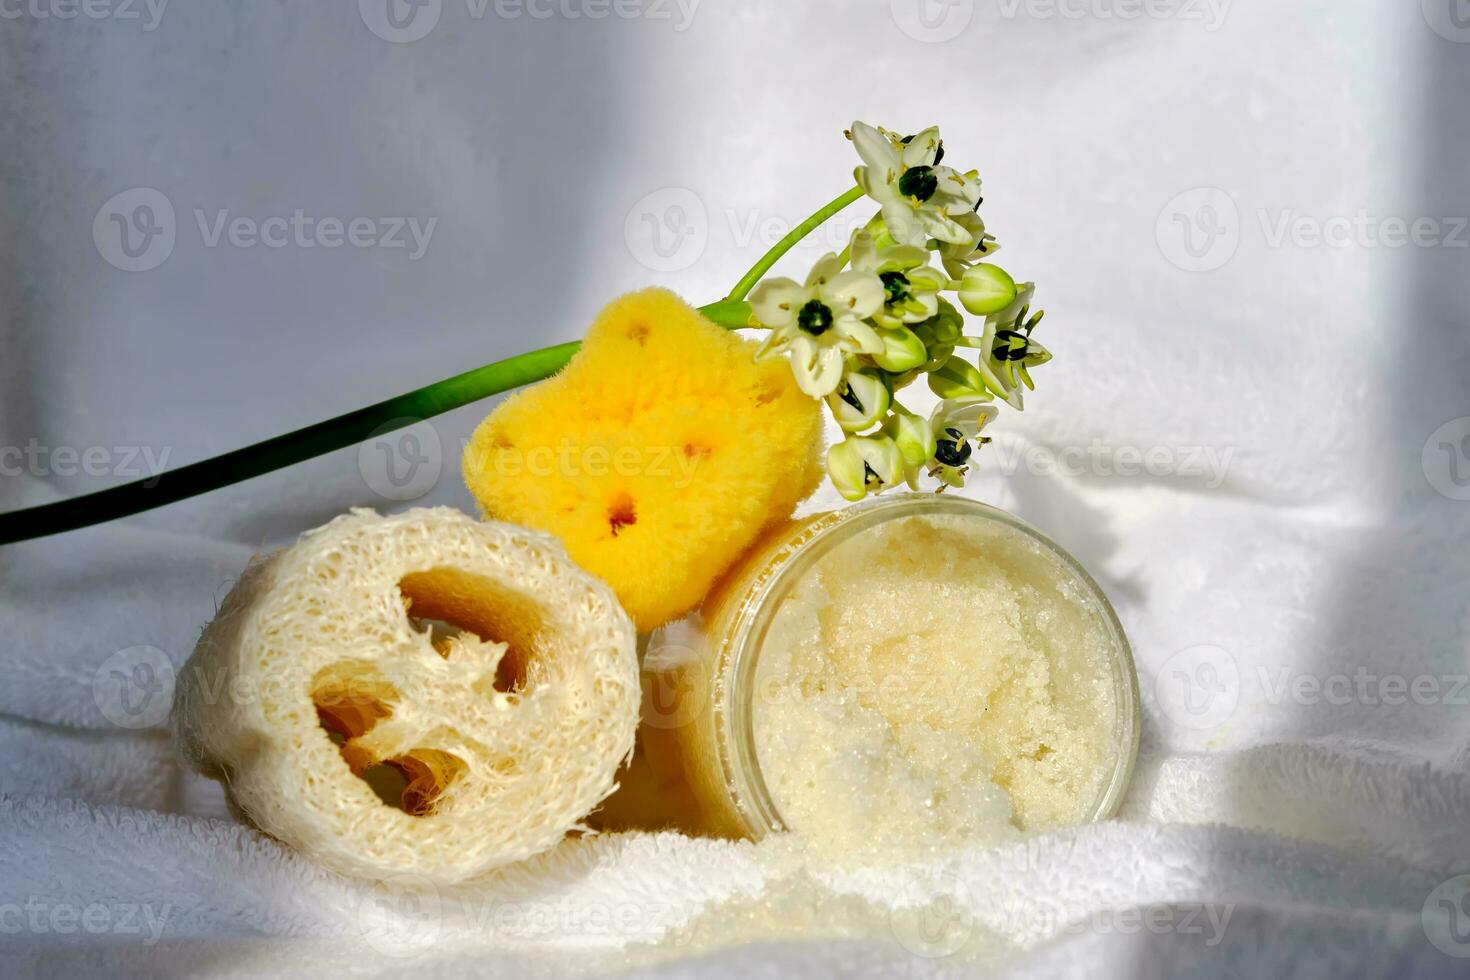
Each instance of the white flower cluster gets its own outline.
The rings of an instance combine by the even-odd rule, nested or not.
[[[996,415],[995,398],[1021,410],[1021,389],[1033,387],[1028,368],[1050,361],[1050,354],[1030,337],[1042,314],[1029,315],[1033,284],[1017,285],[1007,272],[986,260],[997,248],[977,212],[981,199],[979,175],[943,166],[944,148],[937,127],[907,138],[860,122],[848,133],[864,163],[854,172],[859,186],[882,210],[854,235],[846,251],[819,259],[804,284],[782,277],[763,280],[750,295],[752,314],[770,331],[757,357],[788,356],[798,385],[811,397],[824,398],[847,437],[828,452],[828,469],[835,486],[850,501],[905,483],[916,489],[924,472],[950,486],[961,486],[982,427]],[[922,376],[943,401],[928,419],[919,418],[899,405],[895,393]],[[966,336],[964,316],[943,296],[953,292],[966,312],[985,319],[979,335]],[[977,351],[975,363],[959,352]],[[942,269],[929,264],[938,255]]]

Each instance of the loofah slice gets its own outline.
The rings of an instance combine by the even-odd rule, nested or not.
[[[409,872],[439,883],[457,882],[550,848],[613,790],[615,770],[631,752],[638,715],[639,686],[633,625],[608,588],[575,565],[554,538],[518,527],[479,521],[442,507],[385,517],[360,509],[304,536],[289,549],[251,564],[204,633],[179,678],[173,709],[176,738],[193,766],[223,782],[233,803],[253,823],[331,870],[368,879]]]
[[[478,427],[463,456],[464,479],[487,516],[555,533],[580,565],[609,583],[641,631],[649,631],[697,606],[719,576],[771,525],[790,516],[797,504],[814,490],[822,475],[822,404],[800,393],[785,360],[754,361],[757,345],[715,325],[667,290],[650,289],[614,300],[597,319],[576,356],[561,374],[506,401]]]

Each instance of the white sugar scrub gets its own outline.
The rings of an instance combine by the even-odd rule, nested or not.
[[[959,497],[915,494],[821,515],[776,530],[707,602],[700,620],[655,634],[645,660],[645,707],[635,767],[608,806],[608,826],[676,826],[687,831],[759,838],[783,829],[799,834],[828,855],[902,855],[919,848],[992,845],[1051,828],[1104,819],[1114,814],[1132,771],[1139,730],[1137,680],[1125,636],[1104,594],[1074,559],[1029,526],[991,507]]]
[[[773,617],[761,647],[753,706],[754,745],[766,786],[785,825],[843,851],[925,842],[990,844],[1030,831],[1089,820],[1122,752],[1111,662],[1116,637],[1084,586],[1060,560],[1022,532],[1002,524],[938,514],[892,519],[832,546],[792,587]]]

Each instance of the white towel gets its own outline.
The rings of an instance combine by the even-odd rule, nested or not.
[[[980,166],[1002,265],[1039,285],[1049,363],[1025,413],[1002,412],[970,493],[1015,511],[1072,550],[1111,595],[1135,648],[1144,700],[1143,752],[1119,821],[879,872],[820,865],[788,840],[755,845],[638,834],[579,839],[471,890],[424,892],[405,879],[373,887],[332,876],[232,818],[216,785],[180,771],[160,724],[171,675],[249,556],[357,504],[399,508],[356,448],[118,525],[0,550],[0,971],[7,975],[702,976],[1465,976],[1470,962],[1470,595],[1469,290],[1452,218],[1470,213],[1462,178],[1470,49],[1445,5],[1282,0],[1011,2],[917,2],[696,4],[691,22],[475,16],[453,2],[426,39],[398,45],[375,38],[353,7],[169,7],[155,31],[27,16],[0,29],[0,135],[8,170],[0,196],[0,445],[169,446],[175,464],[271,435],[527,347],[573,338],[611,294],[657,282],[700,302],[720,295],[767,241],[834,193],[855,161],[839,132],[854,116],[895,127],[941,123],[954,160]],[[304,205],[330,215],[439,215],[435,241],[419,262],[396,254],[204,247],[194,207],[260,216]],[[98,204],[139,184],[164,189],[179,212],[179,244],[159,270],[129,275],[99,259],[90,236]],[[700,252],[687,264],[638,247],[638,199],[671,187],[694,195]],[[44,501],[109,482],[32,464],[0,480],[5,505]],[[441,478],[422,503],[470,504],[455,476],[460,442],[487,405],[434,421]],[[1440,245],[1391,247],[1360,239],[1417,218],[1436,220]],[[1234,252],[1190,254],[1214,217]],[[1311,231],[1329,225],[1351,236],[1348,245],[1313,244]],[[781,267],[798,276],[821,248],[813,245]]]

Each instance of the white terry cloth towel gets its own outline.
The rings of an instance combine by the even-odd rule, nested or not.
[[[22,17],[0,21],[0,504],[41,503],[252,442],[536,345],[572,339],[611,295],[654,282],[699,302],[719,296],[764,246],[836,192],[856,160],[839,132],[856,117],[902,129],[942,123],[952,159],[981,167],[1002,265],[1039,283],[1043,341],[1055,353],[1024,413],[1002,413],[970,493],[1025,517],[1079,557],[1113,599],[1135,648],[1144,700],[1144,748],[1120,820],[879,872],[819,865],[790,840],[751,845],[632,834],[577,840],[473,888],[424,892],[409,880],[367,885],[332,876],[232,818],[217,786],[181,772],[162,729],[172,675],[248,557],[356,505],[471,504],[456,478],[458,448],[486,405],[416,426],[414,443],[380,440],[144,517],[0,551],[0,974],[13,975],[397,976],[1466,976],[1470,964],[1470,337],[1465,235],[1470,37],[1452,4],[1316,0],[716,2],[641,6],[639,17],[516,16],[461,3],[424,4],[438,20],[417,40],[383,39],[364,4],[148,5],[161,19]],[[260,247],[208,235],[221,218],[289,216],[299,207],[311,217],[438,218],[425,249]],[[103,201],[139,186],[161,192],[176,214],[173,250],[155,269],[127,273],[97,248],[92,224]],[[794,276],[842,238],[824,234],[778,268]],[[79,466],[86,449],[101,449],[104,473]]]

